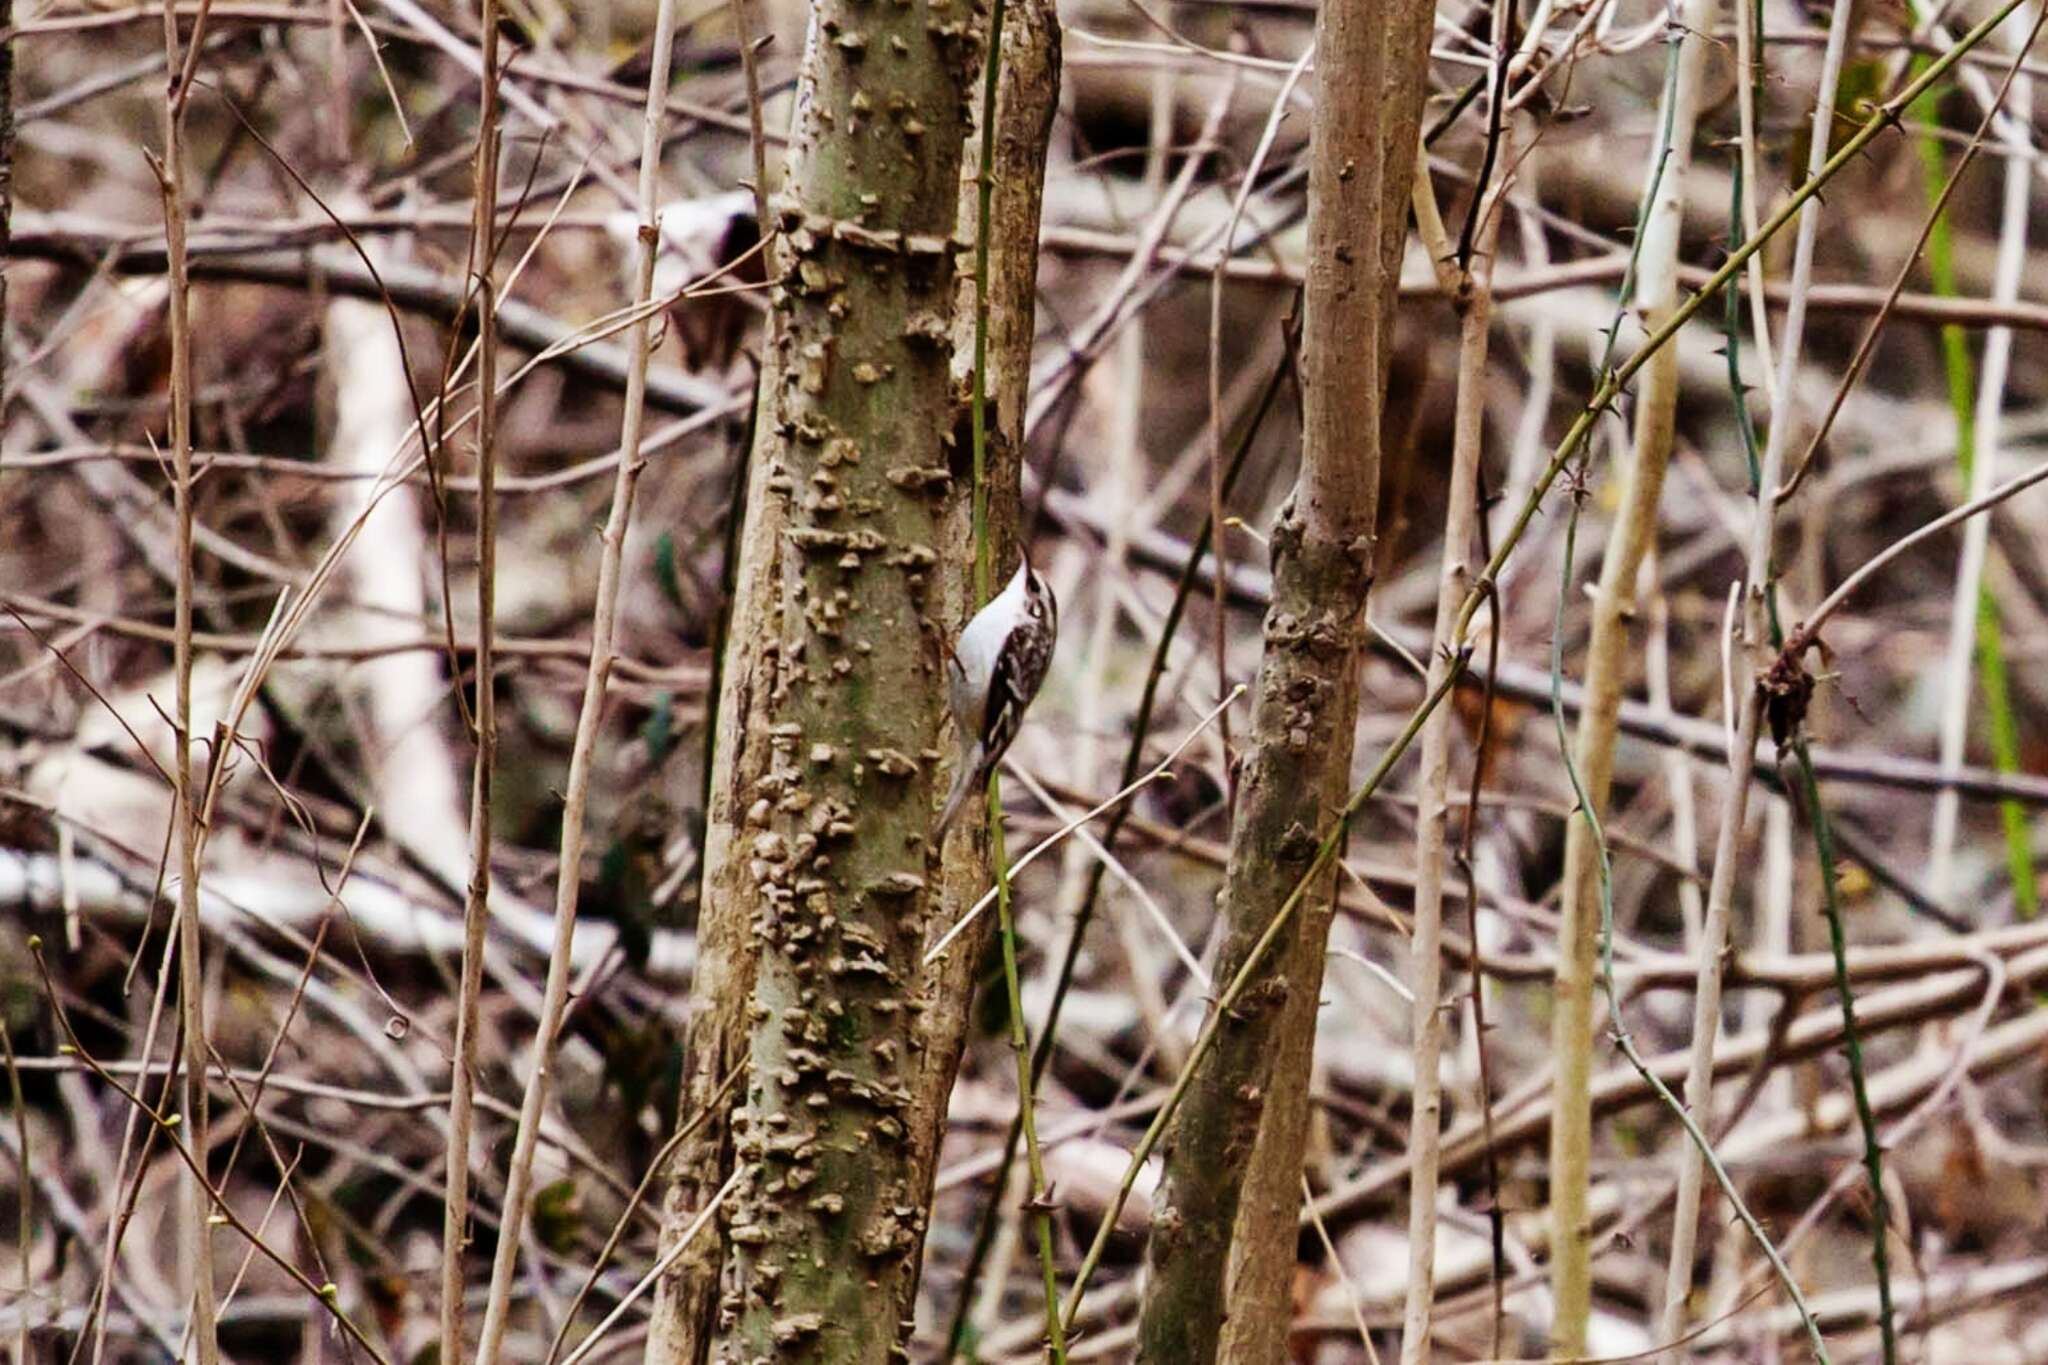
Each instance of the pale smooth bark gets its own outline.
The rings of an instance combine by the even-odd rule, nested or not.
[[[1590,1087],[1595,1046],[1593,1018],[1600,922],[1599,850],[1589,822],[1576,817],[1568,823],[1553,1034],[1557,1096],[1551,1131],[1552,1286],[1557,1305],[1551,1347],[1561,1355],[1583,1354],[1591,1296],[1590,1224],[1587,1203],[1591,1156]],[[1574,742],[1574,764],[1594,817],[1604,819],[1607,810],[1622,693],[1630,671],[1634,591],[1645,554],[1654,540],[1658,507],[1672,443],[1679,383],[1677,347],[1664,346],[1643,369],[1630,460],[1604,554],[1586,662],[1585,703]],[[1667,130],[1653,151],[1639,267],[1638,307],[1652,332],[1671,317],[1678,303],[1677,259],[1707,39],[1717,0],[1685,0],[1672,20],[1683,35],[1659,128]]]
[[[1416,846],[1416,880],[1408,975],[1411,1004],[1410,1041],[1414,1063],[1410,1126],[1409,1261],[1401,1355],[1403,1365],[1429,1360],[1437,1227],[1436,1200],[1442,1105],[1441,1063],[1447,1003],[1442,999],[1442,913],[1448,857],[1447,822],[1451,740],[1457,717],[1449,707],[1433,712],[1421,734]],[[1505,180],[1485,200],[1470,273],[1460,275],[1452,295],[1460,311],[1458,385],[1442,557],[1428,680],[1431,690],[1440,685],[1450,669],[1459,614],[1470,589],[1479,513],[1478,480],[1484,433],[1484,395],[1492,313],[1490,283],[1506,188]],[[1417,214],[1425,246],[1440,261],[1449,249],[1428,183],[1417,177]],[[1507,168],[1515,165],[1514,121],[1503,127],[1500,160]]]

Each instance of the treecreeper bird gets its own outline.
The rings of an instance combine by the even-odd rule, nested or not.
[[[967,623],[952,654],[949,675],[950,704],[961,747],[954,780],[932,836],[934,843],[941,839],[972,793],[983,789],[991,772],[1015,738],[1025,712],[1044,682],[1056,643],[1058,623],[1057,602],[1049,585],[1026,560],[1021,563],[1006,587]]]

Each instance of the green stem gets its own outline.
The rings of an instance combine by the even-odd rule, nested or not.
[[[995,871],[1000,940],[1010,1025],[1010,1040],[1015,1058],[1019,1096],[1019,1121],[1025,1144],[1030,1190],[1028,1206],[1038,1241],[1043,1281],[1047,1336],[1054,1365],[1064,1365],[1066,1358],[1065,1330],[1061,1319],[1051,1212],[1041,1150],[1036,1127],[1030,1041],[1022,1000],[1003,825],[999,775],[991,774],[988,791],[992,867]]]
[[[1181,570],[1172,602],[1160,630],[1135,716],[1118,789],[1129,787],[1138,776],[1170,650],[1209,547],[1213,526],[1206,518]],[[998,1196],[987,1204],[963,1275],[951,1330],[948,1335],[950,1358],[958,1358],[965,1346],[974,1291],[994,1238],[1001,1191],[1005,1190],[1021,1137],[1021,1113],[1009,1128],[992,1185]],[[1099,858],[1091,867],[1088,883],[1074,918],[1041,1033],[1033,1053],[1031,1074],[1034,1086],[1049,1062],[1059,1021],[1107,868]],[[1240,434],[1222,483],[1226,498],[1233,489],[1256,434],[1260,430],[1290,368],[1291,348],[1278,362]],[[1110,813],[1099,841],[1104,849],[1113,849],[1132,807],[1124,802]]]
[[[1979,592],[1975,647],[1980,686],[1989,727],[1994,768],[2003,774],[2020,771],[2019,732],[2013,710],[1996,600],[1987,586]],[[1940,331],[1943,359],[1957,442],[1957,464],[1964,486],[1968,488],[1975,459],[1974,428],[1975,369],[1965,331],[1956,324],[1945,324]],[[1957,296],[1951,227],[1946,211],[1941,206],[1946,169],[1941,141],[1930,134],[1917,138],[1926,193],[1937,212],[1926,250],[1933,293],[1945,298]],[[2019,918],[2031,921],[2039,912],[2039,892],[2032,858],[2027,813],[2018,802],[2004,801],[1999,804],[2010,879]],[[1937,123],[1942,92],[1931,88],[1912,107],[1916,122]],[[1915,58],[1914,70],[1925,69],[1926,57]]]
[[[1879,1299],[1879,1321],[1885,1365],[1896,1365],[1897,1339],[1889,1262],[1887,1205],[1883,1184],[1882,1148],[1873,1107],[1869,1097],[1854,998],[1846,960],[1846,943],[1831,827],[1824,807],[1804,731],[1794,737],[1793,748],[1798,762],[1802,802],[1813,833],[1823,888],[1823,904],[1828,925],[1836,988],[1843,1018],[1843,1037],[1855,1107],[1863,1138],[1864,1162],[1871,1188],[1870,1232],[1872,1257]]]
[[[1869,1101],[1846,961],[1832,833],[1822,804],[1803,726],[1794,735],[1794,746],[1801,768],[1803,806],[1815,836],[1834,957],[1835,978],[1844,1018],[1845,1049],[1849,1057],[1852,1090],[1864,1138],[1866,1163],[1871,1173],[1876,1212],[1872,1235],[1872,1257],[1878,1282],[1883,1359],[1887,1365],[1896,1365],[1896,1344],[1881,1177],[1881,1157],[1876,1122]],[[1726,333],[1732,400],[1749,461],[1753,493],[1759,497],[1775,496],[1774,491],[1760,490],[1755,428],[1740,375],[1738,344],[1740,331],[1731,283]],[[1773,570],[1765,583],[1765,604],[1772,647],[1782,651],[1784,643]],[[1731,232],[1739,230],[1741,175],[1736,175],[1736,201],[1731,212]],[[1761,704],[1752,697],[1747,705]]]

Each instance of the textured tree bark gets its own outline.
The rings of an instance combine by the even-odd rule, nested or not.
[[[1230,979],[1302,876],[1347,794],[1377,510],[1381,416],[1390,364],[1395,300],[1425,84],[1432,0],[1327,0],[1319,12],[1317,68],[1343,77],[1319,83],[1313,128],[1303,348],[1304,436],[1298,484],[1272,535],[1274,588],[1222,904],[1228,927],[1217,979]],[[1216,1359],[1224,1321],[1233,1317],[1230,1357],[1263,1364],[1283,1357],[1315,1017],[1334,874],[1323,877],[1198,1068],[1171,1142],[1148,1255],[1151,1277],[1140,1329],[1140,1358],[1164,1365],[1195,1365]],[[1237,1274],[1225,1286],[1237,1244]]]
[[[773,206],[783,234],[769,344],[735,593],[733,659],[720,700],[694,1013],[687,1042],[684,1119],[706,1105],[735,1067],[748,1071],[731,1123],[711,1123],[676,1155],[664,1201],[665,1236],[676,1236],[737,1161],[750,1165],[715,1238],[703,1238],[660,1285],[646,1359],[653,1365],[759,1359],[889,1360],[907,1331],[934,1159],[967,1021],[972,952],[921,969],[926,919],[934,900],[960,901],[987,879],[985,843],[962,827],[943,862],[929,845],[948,621],[965,610],[972,565],[965,450],[951,448],[967,393],[952,355],[973,295],[954,272],[955,237],[972,237],[973,181],[960,181],[984,12],[950,0],[873,8],[823,0],[814,10],[784,191]],[[1019,464],[1045,150],[1058,83],[1057,19],[1046,0],[1028,0],[1009,13],[991,236],[991,531],[1000,563],[1015,553]]]

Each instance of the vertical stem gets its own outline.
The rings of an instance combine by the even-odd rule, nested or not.
[[[1432,715],[1422,730],[1416,842],[1416,879],[1409,967],[1413,1093],[1410,1124],[1409,1263],[1401,1354],[1402,1365],[1419,1365],[1429,1359],[1437,1226],[1436,1195],[1442,1107],[1441,1056],[1445,1027],[1441,951],[1444,879],[1448,864],[1447,809],[1454,716],[1446,710]],[[1484,435],[1484,401],[1492,310],[1491,280],[1508,179],[1474,204],[1470,221],[1477,226],[1464,251],[1454,252],[1435,210],[1433,194],[1418,166],[1418,220],[1426,249],[1439,261],[1458,255],[1474,263],[1460,270],[1453,301],[1461,316],[1458,379],[1442,558],[1429,672],[1432,687],[1449,675],[1457,614],[1471,586],[1471,560],[1479,519],[1478,486]],[[1497,151],[1509,166],[1514,164],[1514,127],[1505,127]]]
[[[494,690],[497,374],[495,255],[498,165],[498,0],[482,0],[478,126],[473,179],[473,216],[466,285],[476,299],[478,330],[478,406],[475,431],[478,486],[477,575],[473,774],[470,816],[471,878],[468,887],[446,1147],[440,1319],[441,1365],[464,1365],[463,1308],[469,1205],[469,1174],[480,1001],[491,879],[491,798],[497,739]]]
[[[1990,517],[1976,517],[1966,526],[1953,589],[1949,641],[1943,669],[1940,762],[1947,772],[1961,767],[1964,757],[1976,661],[1981,661],[1984,686],[2004,691],[1996,608],[1983,583],[1989,545]],[[2021,69],[2011,78],[2008,99],[2013,121],[2007,126],[1999,241],[1993,286],[1994,304],[2016,300],[2027,251],[2032,149],[2022,130],[2031,126],[2032,82]],[[1966,482],[1965,501],[1981,498],[1995,486],[2000,443],[2000,422],[2015,336],[2009,326],[1994,326],[1987,331],[1975,404],[1963,403],[1958,411],[1971,416],[1971,434],[1958,442]],[[1959,815],[1959,797],[1951,786],[1937,793],[1930,839],[1928,891],[1937,902],[1952,898],[1952,865]],[[2030,857],[2022,823],[2022,836],[2011,864],[2022,873],[2013,877],[2015,897],[2024,912],[2031,912],[2035,900]],[[2008,728],[2012,725],[2009,703],[1993,715]]]
[[[974,584],[972,603],[977,607],[989,600],[992,577],[992,547],[988,520],[989,498],[987,390],[990,307],[990,248],[995,152],[999,138],[998,109],[1006,0],[992,0],[986,35],[976,192],[973,364],[971,410],[973,480]],[[997,893],[999,934],[1018,1087],[1019,1121],[1026,1147],[1030,1205],[1039,1246],[1048,1337],[1054,1365],[1066,1365],[1065,1336],[1061,1321],[1051,1209],[1037,1134],[1030,1041],[1021,994],[999,775],[990,773],[987,789],[987,814],[991,846],[990,865]]]
[[[1373,562],[1381,407],[1391,360],[1393,299],[1418,147],[1431,4],[1329,0],[1319,9],[1315,42],[1319,70],[1344,76],[1322,82],[1312,127],[1303,341],[1303,447],[1296,488],[1273,533],[1274,587],[1222,902],[1226,931],[1216,979],[1232,981],[1234,1002],[1217,1001],[1184,1081],[1188,1102],[1177,1122],[1147,1253],[1151,1278],[1139,1325],[1140,1361],[1197,1365],[1217,1358],[1227,1317],[1231,1359],[1279,1359],[1291,1313],[1286,1290],[1297,1230],[1310,1063],[1344,793],[1355,734],[1364,610]]]
[[[185,1182],[189,1266],[192,1279],[191,1336],[199,1365],[216,1365],[218,1357],[211,1203],[204,1173],[210,1148],[206,1079],[210,1060],[204,1005],[203,947],[199,919],[199,831],[192,772],[193,562],[192,372],[186,237],[188,206],[185,201],[183,118],[192,65],[201,50],[204,22],[194,22],[187,52],[180,54],[177,6],[166,0],[163,9],[167,67],[173,75],[164,97],[161,120],[163,149],[158,173],[163,201],[169,295],[167,307],[171,346],[168,443],[173,487],[175,584],[174,593],[174,752],[171,757],[178,866],[177,944],[180,1020],[185,1046],[180,1106],[186,1139],[196,1163]]]
[[[1036,1126],[1030,1040],[1022,1001],[1003,826],[999,779],[992,775],[988,795],[992,866],[996,880],[1000,940],[1010,1022],[1009,1037],[1015,1060],[1019,1097],[1019,1119],[1025,1147],[1029,1180],[1028,1205],[1039,1247],[1048,1341],[1054,1365],[1065,1365],[1066,1339],[1061,1317],[1052,1211]]]
[[[592,763],[611,670],[624,547],[638,480],[645,463],[640,451],[646,411],[646,377],[652,345],[652,317],[648,308],[660,239],[657,212],[662,133],[675,35],[675,0],[658,0],[648,92],[644,108],[638,193],[640,254],[634,297],[639,313],[628,334],[628,370],[619,461],[608,518],[601,534],[600,568],[588,669],[566,783],[555,911],[555,930],[530,1072],[522,1103],[507,1180],[499,1237],[478,1349],[478,1365],[495,1365],[504,1339],[532,1184],[532,1170],[541,1119],[552,1077],[554,1052],[566,1008]],[[479,693],[489,690],[489,678],[479,679]]]
[[[1632,665],[1631,630],[1635,591],[1644,558],[1654,542],[1661,492],[1672,446],[1679,385],[1678,351],[1665,345],[1644,366],[1629,463],[1603,558],[1586,663],[1586,702],[1572,749],[1587,806],[1568,824],[1553,1035],[1557,1077],[1551,1132],[1552,1283],[1557,1303],[1552,1349],[1565,1356],[1584,1352],[1591,1298],[1591,1232],[1588,1203],[1593,1140],[1589,1092],[1594,1049],[1593,1014],[1600,897],[1594,829],[1608,807],[1621,694]],[[1670,16],[1671,66],[1660,113],[1661,137],[1653,156],[1634,268],[1636,301],[1651,331],[1671,320],[1678,308],[1677,262],[1709,27],[1719,0],[1686,0]]]
[[[1879,1302],[1879,1321],[1884,1365],[1896,1365],[1897,1339],[1889,1262],[1887,1200],[1884,1188],[1881,1139],[1869,1094],[1854,1001],[1854,990],[1847,970],[1846,945],[1833,839],[1805,736],[1800,735],[1795,743],[1802,799],[1813,833],[1820,869],[1837,993],[1843,1018],[1843,1045],[1849,1068],[1852,1095],[1863,1139],[1864,1164],[1869,1181],[1871,1252]]]
[[[1728,760],[1696,978],[1693,1040],[1684,1092],[1687,1110],[1706,1128],[1711,1105],[1714,1057],[1720,1024],[1724,954],[1747,814],[1755,748],[1760,733],[1762,694],[1757,686],[1738,686],[1736,739]],[[1764,606],[1772,579],[1776,494],[1782,480],[1785,450],[1795,425],[1794,381],[1801,356],[1808,289],[1819,217],[1812,204],[1801,204],[1798,214],[1789,304],[1781,337],[1771,425],[1756,476],[1756,501],[1745,571],[1744,658],[1749,667],[1759,670],[1769,652]],[[1675,1339],[1684,1322],[1704,1175],[1702,1154],[1691,1144],[1680,1144],[1673,1247],[1667,1270],[1661,1339]],[[1835,161],[1829,154],[1835,103],[1853,9],[1843,5],[1833,14],[1811,129],[1809,180]]]

